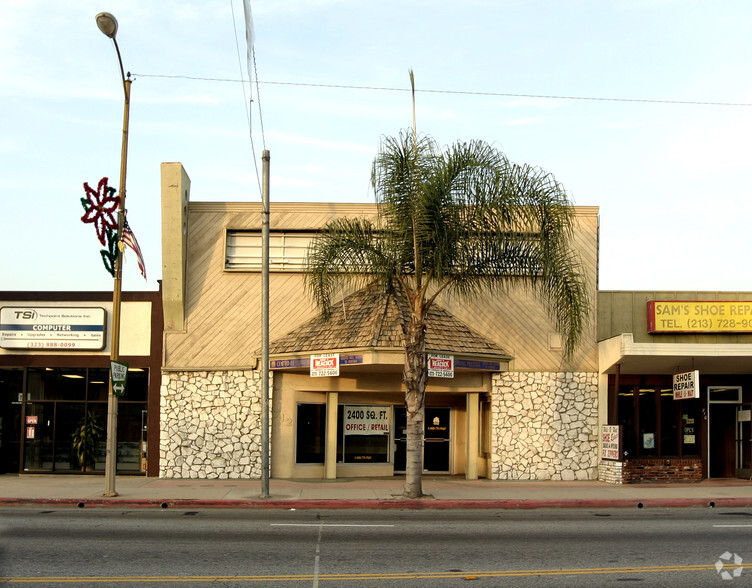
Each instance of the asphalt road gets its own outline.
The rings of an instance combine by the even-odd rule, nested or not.
[[[360,587],[487,586],[663,586],[742,586],[752,584],[752,511],[690,508],[660,509],[449,511],[308,510],[286,511],[231,509],[190,511],[182,510],[59,509],[12,508],[0,510],[0,582],[6,585],[83,586],[356,586]]]

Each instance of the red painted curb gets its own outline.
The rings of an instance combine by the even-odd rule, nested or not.
[[[294,509],[298,510],[325,509],[528,509],[555,508],[661,508],[684,507],[752,507],[752,498],[733,497],[729,498],[682,498],[637,500],[633,499],[484,499],[477,500],[437,499],[414,500],[406,499],[361,499],[357,500],[335,499],[292,500],[286,499],[214,500],[192,499],[133,499],[113,498],[79,499],[29,498],[0,498],[0,506],[43,506],[105,508],[176,508],[180,509],[199,508]]]

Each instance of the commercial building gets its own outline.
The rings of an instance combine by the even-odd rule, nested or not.
[[[697,480],[707,477],[752,476],[752,292],[597,292],[599,209],[576,206],[573,244],[582,265],[592,309],[581,345],[565,364],[560,339],[541,304],[523,287],[473,300],[441,296],[429,316],[427,347],[430,369],[427,388],[424,455],[424,472],[497,480],[602,480],[614,483]],[[222,479],[262,477],[261,252],[261,204],[191,201],[189,177],[180,163],[162,164],[162,292],[124,294],[121,353],[132,369],[119,415],[118,471],[173,478]],[[303,269],[309,242],[329,220],[344,217],[376,217],[375,204],[281,203],[270,207],[270,475],[277,478],[322,478],[388,476],[404,473],[406,451],[403,383],[405,301],[367,288],[339,293],[328,319],[322,316],[305,289]],[[90,421],[105,423],[111,293],[0,293],[0,433],[1,471],[52,472],[103,471],[104,437],[97,440],[92,463],[81,463],[74,446],[75,429]],[[75,327],[90,334],[92,343],[74,345],[59,332]]]
[[[0,292],[0,472],[19,473],[62,473],[103,472],[107,415],[112,292]],[[117,473],[158,475],[159,428],[150,424],[159,422],[159,390],[162,342],[162,315],[161,292],[123,292],[120,339],[121,360],[129,365],[124,395],[119,402],[117,457]],[[79,434],[86,429],[90,433],[84,438]]]
[[[703,478],[751,477],[752,468],[752,292],[599,292],[599,342],[601,423],[615,426],[612,452],[601,463],[600,479],[613,482],[696,480]]]
[[[596,479],[598,469],[598,351],[595,315],[590,316],[581,346],[569,364],[563,364],[561,342],[542,305],[523,288],[473,301],[441,296],[430,319],[427,347],[434,360],[432,376],[428,378],[424,470],[430,472],[498,479]],[[405,470],[402,322],[405,316],[402,300],[379,298],[367,290],[343,293],[333,306],[333,317],[324,321],[304,289],[303,263],[310,238],[331,218],[375,215],[375,204],[274,203],[271,208],[270,238],[271,476],[282,478],[323,478],[394,475]],[[192,202],[188,175],[178,162],[162,165],[164,357],[161,397],[160,476],[191,478],[257,478],[261,476],[261,372],[260,367],[261,205],[252,203]],[[598,212],[596,207],[577,207],[574,242],[590,287],[589,295],[595,308],[598,258]],[[332,361],[339,367],[339,375],[318,377]]]

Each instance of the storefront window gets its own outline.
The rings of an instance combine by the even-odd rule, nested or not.
[[[701,415],[700,404],[699,400],[682,400],[679,407],[681,428],[681,439],[682,455],[697,455],[700,453],[699,444],[699,431]]]
[[[89,380],[87,394],[88,401],[107,401],[109,388],[109,370],[104,368],[95,368],[89,370]],[[127,389],[128,398],[132,398],[131,390],[139,387],[137,385]],[[136,390],[135,394],[140,394]]]
[[[699,455],[699,419],[700,399],[674,400],[671,385],[661,385],[651,386],[639,385],[631,386],[625,385],[619,387],[618,400],[618,418],[623,431],[623,449],[628,457],[670,457]]]
[[[679,455],[678,447],[679,409],[680,403],[674,400],[672,388],[661,388],[659,392],[660,394],[660,429],[661,433],[660,440],[660,451],[662,455]]]
[[[56,472],[71,471],[103,471],[105,466],[106,425],[108,405],[109,370],[105,368],[28,368],[27,373],[25,416],[23,435],[24,449],[23,470]],[[117,471],[140,471],[139,452],[148,394],[148,371],[138,369],[128,375],[125,394],[119,401],[117,457]]]
[[[390,459],[390,440],[391,407],[383,405],[339,405],[338,410],[338,429],[341,433],[338,450],[339,460],[345,463],[388,463]]]
[[[296,463],[325,463],[325,446],[326,404],[298,404],[297,411],[296,450]]]
[[[639,426],[639,436],[638,441],[640,445],[639,450],[639,456],[653,456],[657,455],[656,440],[657,423],[656,414],[656,394],[654,389],[650,388],[640,388],[638,392]]]
[[[619,388],[618,399],[618,406],[619,424],[622,425],[623,437],[623,450],[627,456],[637,456],[636,430],[635,407],[635,395],[632,387],[623,386]]]
[[[23,430],[21,410],[23,401],[23,385],[24,371],[20,369],[14,369],[0,368],[0,473],[12,472],[17,474],[19,470],[20,442]]]
[[[79,368],[29,368],[28,373],[27,398],[31,400],[84,400],[86,392],[86,370]]]

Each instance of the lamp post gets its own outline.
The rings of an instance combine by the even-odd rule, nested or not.
[[[96,15],[97,25],[101,32],[113,41],[119,62],[124,94],[124,109],[120,175],[116,258],[114,264],[114,280],[110,356],[111,362],[119,361],[122,278],[122,260],[124,245],[121,240],[124,224],[125,210],[127,154],[128,138],[130,91],[131,83],[130,74],[126,77],[116,37],[118,24],[114,16],[106,11]],[[113,497],[118,495],[115,488],[117,457],[117,433],[118,397],[114,394],[111,368],[108,397],[108,411],[106,441],[105,484],[104,497]]]

